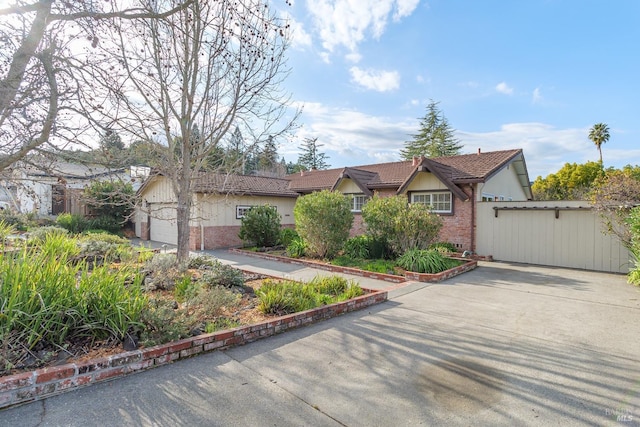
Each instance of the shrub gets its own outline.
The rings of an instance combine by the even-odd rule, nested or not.
[[[291,244],[293,240],[294,240],[300,237],[299,236],[297,232],[293,229],[289,228],[282,228],[280,231],[279,243],[285,247],[287,247]]]
[[[457,252],[457,249],[455,245],[451,243],[447,242],[437,242],[430,245],[429,245],[428,249],[433,249],[446,253],[453,253]]]
[[[307,245],[306,252],[310,256],[322,258],[333,258],[342,247],[349,236],[349,232],[353,222],[353,215],[351,211],[351,201],[341,193],[324,190],[299,197],[296,202],[294,209],[294,215],[297,232]]]
[[[78,214],[62,213],[56,219],[56,224],[74,234],[78,234],[84,232],[88,227],[88,223],[87,219],[83,216]]]
[[[260,288],[256,290],[256,295],[259,299],[258,309],[266,314],[282,315],[311,309],[319,306],[349,299],[363,294],[362,289],[355,283],[338,276],[328,276],[326,277],[317,277],[307,284],[290,281],[277,282],[269,279],[265,280]]]
[[[14,225],[6,223],[4,220],[0,220],[0,245],[4,245],[8,236],[15,233],[16,232],[16,228]]]
[[[262,206],[255,206],[248,210],[242,219],[239,236],[243,241],[252,243],[259,247],[271,247],[276,245],[280,239],[281,217],[275,208],[268,205]]]
[[[306,245],[303,239],[298,237],[292,240],[287,246],[286,251],[287,256],[294,258],[300,258],[304,256],[306,251]]]
[[[628,274],[627,278],[629,283],[640,286],[640,207],[636,207],[631,210],[626,222],[629,227],[630,235],[630,252],[634,262],[633,269]]]
[[[116,233],[122,230],[124,224],[123,219],[112,216],[103,215],[90,219],[88,222],[88,228],[95,230],[102,230],[107,231],[111,233]]]
[[[432,243],[437,236],[442,226],[442,220],[437,214],[433,214],[428,206],[418,203],[408,204],[406,196],[401,195],[383,198],[376,195],[365,204],[362,209],[362,216],[366,226],[367,234],[378,241],[387,243],[392,251],[397,254],[401,254],[412,248],[425,249]]]
[[[26,248],[9,256],[0,253],[0,300],[3,304],[0,325],[1,358],[5,369],[15,365],[25,354],[38,346],[42,347],[46,345],[63,346],[66,340],[81,337],[100,339],[114,338],[122,339],[129,330],[139,324],[140,314],[146,302],[140,286],[141,276],[129,270],[113,271],[107,268],[97,268],[90,271],[86,263],[73,264],[69,262],[69,254],[65,251],[53,251],[51,245],[59,244],[63,236],[50,235],[41,248]]]
[[[30,231],[28,240],[30,244],[36,244],[45,240],[48,235],[67,235],[69,231],[64,228],[56,226],[45,226],[35,228]]]
[[[459,262],[445,257],[438,250],[432,250],[410,249],[397,259],[397,264],[401,267],[412,272],[436,274],[451,268],[459,264]]]
[[[135,193],[131,183],[127,183],[120,181],[94,181],[91,185],[85,188],[83,195],[92,214],[98,217],[106,217],[111,218],[114,224],[118,224],[116,231],[121,228],[133,211]],[[103,225],[107,225],[108,221],[104,220]],[[107,229],[102,226],[93,228]]]
[[[212,267],[216,264],[217,260],[209,256],[200,255],[190,256],[188,263],[188,268],[193,269],[204,269]]]
[[[371,238],[365,235],[361,235],[349,239],[345,242],[343,250],[344,250],[344,255],[351,258],[358,258],[365,259],[370,258],[370,250],[369,250]]]
[[[229,288],[243,286],[244,282],[244,275],[241,271],[231,266],[224,264],[217,260],[214,260],[213,265],[205,270],[199,280],[210,287],[221,286]]]

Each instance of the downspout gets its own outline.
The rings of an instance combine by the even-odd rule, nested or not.
[[[472,203],[471,208],[472,208],[471,215],[471,247],[470,249],[472,253],[475,253],[476,248],[475,247],[475,221],[476,223],[475,214],[476,204],[474,187],[473,184],[470,185],[471,189],[471,199]]]

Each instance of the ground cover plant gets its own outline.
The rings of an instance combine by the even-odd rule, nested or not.
[[[187,265],[179,265],[175,253],[157,253],[146,248],[132,246],[128,240],[103,232],[72,235],[65,229],[51,226],[34,230],[21,248],[0,251],[0,376],[89,356],[111,354],[138,347],[164,343],[204,333],[258,322],[274,316],[350,298],[362,294],[361,288],[340,278],[318,279],[308,284],[270,279],[245,273],[210,257],[190,257]],[[0,231],[9,229],[0,225]]]

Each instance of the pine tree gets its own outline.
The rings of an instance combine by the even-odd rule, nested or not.
[[[455,136],[455,131],[450,125],[443,113],[439,110],[437,102],[431,101],[427,108],[427,114],[420,121],[420,131],[412,136],[414,140],[405,142],[405,146],[400,153],[403,160],[410,160],[416,156],[437,157],[459,155],[462,148],[462,144]]]
[[[331,166],[326,161],[328,158],[325,153],[319,152],[319,148],[324,145],[317,143],[317,137],[315,138],[305,138],[303,144],[299,147],[302,151],[302,153],[298,159],[298,164],[307,170],[311,170],[315,169],[320,170],[327,169]]]
[[[268,174],[274,172],[278,163],[278,158],[277,147],[273,137],[270,136],[265,143],[264,147],[261,151],[258,160],[258,169],[261,171],[259,172]]]

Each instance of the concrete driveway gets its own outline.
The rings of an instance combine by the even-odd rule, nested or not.
[[[114,381],[0,412],[0,426],[35,426],[153,426],[345,426],[481,425],[486,426],[542,425],[640,425],[640,289],[626,284],[624,276],[572,270],[485,262],[478,269],[439,284],[429,285],[363,312],[354,313],[223,352],[215,352]]]

